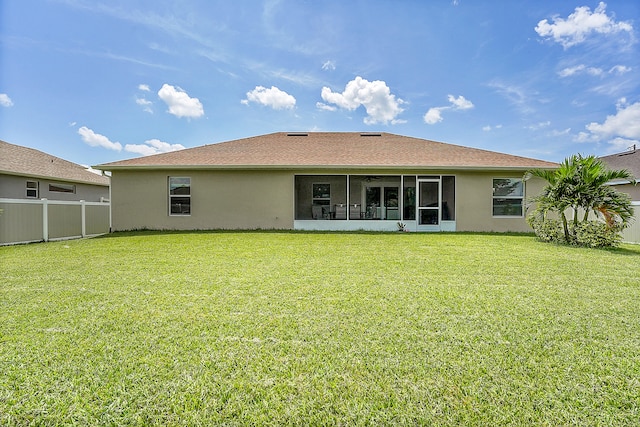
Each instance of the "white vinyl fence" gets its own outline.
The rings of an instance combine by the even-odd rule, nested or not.
[[[50,200],[6,199],[0,198],[0,245],[14,244],[79,238],[109,233],[110,229],[110,203],[106,202],[65,201]]]
[[[640,244],[640,201],[634,201],[632,203],[634,210],[634,221],[633,219],[630,227],[622,231],[623,242]]]

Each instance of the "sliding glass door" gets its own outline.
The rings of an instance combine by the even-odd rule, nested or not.
[[[400,219],[399,204],[399,186],[393,186],[383,185],[377,186],[367,185],[365,191],[365,198],[364,202],[366,219],[383,219],[396,220]]]

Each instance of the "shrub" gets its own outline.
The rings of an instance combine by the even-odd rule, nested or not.
[[[528,222],[538,239],[545,242],[565,242],[562,226],[559,220],[549,219],[545,219],[532,215],[527,218]]]
[[[619,245],[622,240],[620,233],[621,229],[620,225],[609,226],[605,223],[600,221],[583,221],[573,227],[573,233],[576,245],[595,248],[610,247]]]

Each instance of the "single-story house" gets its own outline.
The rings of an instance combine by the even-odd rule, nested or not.
[[[109,177],[101,175],[88,171],[86,167],[76,164],[37,150],[0,141],[0,198],[7,199],[32,199],[36,200],[45,198],[50,200],[100,202],[109,199]]]
[[[557,168],[557,163],[387,133],[324,132],[292,133],[283,132],[207,145],[173,152],[103,164],[94,167],[111,172],[112,230],[153,229],[192,230],[199,229],[383,230],[396,231],[400,222],[409,231],[530,231],[525,219],[525,198],[538,193],[545,184],[540,180],[522,181],[523,173],[530,168]]]
[[[632,150],[627,151],[611,155],[600,157],[600,158],[611,170],[618,170],[625,169],[631,173],[637,180],[640,180],[640,151],[634,146]],[[628,193],[633,201],[640,201],[640,185],[633,185],[629,180],[620,180],[609,183],[615,187],[617,191]]]

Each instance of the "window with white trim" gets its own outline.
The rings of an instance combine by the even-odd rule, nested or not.
[[[169,215],[174,216],[180,216],[182,215],[187,216],[191,214],[191,193],[190,189],[191,185],[191,181],[190,177],[169,177],[168,181],[169,199]]]
[[[493,178],[493,184],[492,207],[492,215],[495,217],[522,217],[524,213],[524,182],[519,178]]]
[[[70,193],[75,194],[76,192],[76,187],[74,184],[58,183],[52,183],[50,184],[49,185],[49,192]]]
[[[38,198],[39,188],[39,186],[38,181],[26,181],[26,197],[29,198]]]

